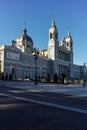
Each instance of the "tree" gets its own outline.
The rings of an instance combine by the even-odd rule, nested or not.
[[[5,80],[8,80],[8,73],[6,73],[5,78]]]
[[[49,82],[50,82],[50,77],[49,72],[46,77],[46,81]]]
[[[62,75],[62,82],[64,85],[64,79],[66,78],[66,74],[64,72]]]
[[[4,73],[2,73],[1,76],[1,80],[4,80]]]
[[[53,79],[54,83],[57,83],[58,81],[58,77],[56,73],[55,72]]]

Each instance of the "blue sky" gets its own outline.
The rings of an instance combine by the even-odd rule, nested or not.
[[[87,0],[0,0],[0,44],[10,45],[10,42],[15,39],[22,34],[22,30],[24,26],[24,22],[26,22],[27,32],[34,42],[34,46],[37,48],[42,49],[46,49],[48,45],[48,32],[52,22],[52,17],[54,13],[55,22],[58,29],[59,35],[59,41],[61,41],[62,37],[67,37],[68,27],[70,27],[70,31],[73,39],[74,57],[74,63],[77,64],[83,65],[84,61],[85,62],[87,63]]]

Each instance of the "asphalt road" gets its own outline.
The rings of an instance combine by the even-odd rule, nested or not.
[[[0,130],[87,130],[87,99],[85,96],[84,98],[76,96],[67,95],[49,92],[42,92],[38,90],[31,91],[31,89],[21,89],[5,87],[4,85],[0,86]]]

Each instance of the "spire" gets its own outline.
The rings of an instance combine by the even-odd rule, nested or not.
[[[55,23],[54,16],[53,14],[52,21],[52,26],[55,27]]]
[[[23,34],[26,34],[27,33],[26,24],[24,21],[24,25]]]
[[[49,32],[53,32],[51,33],[56,32],[54,33],[58,34],[58,30],[55,23],[54,16],[54,14],[52,18],[52,23],[50,28],[49,31]]]
[[[68,27],[68,37],[71,37],[70,31],[70,27]]]
[[[24,28],[26,28],[26,23],[24,21]]]

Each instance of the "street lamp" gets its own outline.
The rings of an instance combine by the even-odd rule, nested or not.
[[[26,79],[29,79],[30,81],[30,66],[28,64],[26,67],[27,71],[26,69]]]
[[[35,48],[33,55],[34,55],[35,63],[35,85],[37,85],[38,84],[37,79],[37,62],[38,56],[39,54],[37,50]]]
[[[87,85],[86,84],[86,77],[85,73],[86,63],[84,63],[83,68],[83,86]]]

